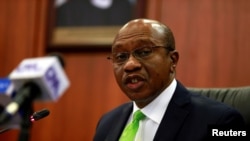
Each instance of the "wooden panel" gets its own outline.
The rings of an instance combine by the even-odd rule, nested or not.
[[[0,0],[0,21],[1,19],[0,28],[0,57],[1,55],[0,63],[1,69],[0,76],[7,76],[14,67],[16,67],[19,62],[23,59],[27,57],[32,57],[42,55],[44,55],[44,47],[46,43],[46,27],[45,29],[47,23],[46,18],[46,13],[48,10],[48,2],[45,0],[40,1],[36,0],[24,0],[20,1],[12,0]]]
[[[248,39],[250,32],[249,23],[250,25],[250,10],[248,7],[250,1],[246,0],[240,0],[236,1],[232,0],[208,0],[202,1],[198,0],[180,1],[172,0],[162,1],[160,14],[161,16],[160,20],[169,25],[172,29],[176,38],[176,46],[180,53],[180,61],[177,68],[178,70],[177,78],[182,81],[187,85],[201,87],[224,87],[246,85],[250,84],[250,73],[250,66],[249,57],[250,47],[249,49],[250,41]]]
[[[237,86],[250,84],[249,76],[250,69],[248,53],[250,52],[248,36],[250,34],[249,21],[250,12],[248,7],[249,3],[248,0],[206,0],[202,1],[198,0],[192,0],[179,2],[174,0],[149,0],[147,16],[162,21],[170,26],[175,34],[177,47],[181,55],[179,64],[177,78],[182,81],[185,85],[191,86],[204,87]],[[66,66],[66,72],[71,82],[71,86],[63,96],[56,102],[35,102],[35,110],[47,107],[52,113],[44,119],[34,123],[31,133],[31,141],[69,141],[92,140],[97,122],[101,115],[118,105],[128,100],[117,86],[113,76],[111,65],[106,59],[108,51],[97,48],[89,48],[82,50],[69,45],[66,50],[64,47],[56,47],[49,51],[62,51],[65,56]],[[0,7],[0,26],[0,75],[7,75],[23,58],[43,55],[46,48],[46,27],[47,26],[46,20],[48,9],[48,0],[24,0],[20,1],[12,0],[0,0]],[[9,141],[15,141],[18,131],[14,130],[0,135],[0,140]]]

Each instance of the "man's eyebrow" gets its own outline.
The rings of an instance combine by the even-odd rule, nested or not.
[[[148,38],[140,38],[142,39],[138,39],[130,42],[135,46],[137,46],[146,45],[144,44],[149,45],[155,45],[155,43],[151,40]],[[118,48],[118,49],[122,47],[124,47],[124,45],[120,43],[119,43],[112,45],[113,50],[114,48]]]
[[[124,45],[118,44],[114,44],[116,45],[112,45],[112,49],[119,48],[120,48]]]
[[[153,44],[153,42],[148,38],[142,38],[144,39],[140,39],[136,40],[136,43],[142,43]]]

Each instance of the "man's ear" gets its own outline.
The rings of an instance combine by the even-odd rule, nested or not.
[[[179,55],[178,51],[175,50],[171,52],[170,56],[173,64],[177,65],[179,59]]]
[[[170,57],[172,62],[171,65],[171,71],[174,72],[175,72],[175,69],[177,65],[179,59],[179,55],[178,51],[174,50],[175,51],[170,52]]]

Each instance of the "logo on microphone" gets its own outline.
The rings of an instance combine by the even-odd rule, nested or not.
[[[22,65],[17,68],[16,71],[19,72],[34,71],[34,72],[42,70],[41,69],[41,67],[40,69],[36,63],[32,63],[30,64],[26,64],[22,66]]]
[[[45,75],[46,82],[48,82],[50,87],[53,89],[53,93],[55,97],[58,96],[58,91],[60,83],[55,70],[53,67],[50,67],[47,71]]]

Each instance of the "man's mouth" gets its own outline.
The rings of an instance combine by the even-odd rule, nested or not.
[[[143,85],[145,80],[143,80],[145,79],[137,75],[132,75],[134,76],[128,76],[126,79],[125,83],[128,88],[132,90],[137,90]]]
[[[131,80],[131,83],[137,83],[138,81],[138,79],[134,78]]]

